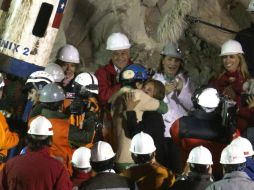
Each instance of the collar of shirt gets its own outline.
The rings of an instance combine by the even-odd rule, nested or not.
[[[119,74],[120,73],[120,69],[115,65],[114,66],[115,71]]]

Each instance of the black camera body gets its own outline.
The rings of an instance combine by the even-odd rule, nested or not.
[[[82,90],[82,86],[78,84],[75,84],[74,89],[74,93],[72,93],[72,95],[71,99],[73,99],[73,100],[70,106],[70,110],[71,114],[80,115],[84,113],[87,109],[88,105],[88,100],[90,96],[91,98],[92,93],[86,90]]]
[[[78,115],[80,115],[84,113],[86,109],[87,105],[87,103],[80,98],[79,97],[75,97],[71,103],[70,106],[70,110],[71,114]]]
[[[237,116],[238,108],[236,102],[227,98],[223,96],[222,98],[221,96],[221,111],[222,123],[222,127],[224,127],[225,131],[225,135],[227,136],[229,140],[232,140],[233,134],[236,132],[237,124],[238,117]]]

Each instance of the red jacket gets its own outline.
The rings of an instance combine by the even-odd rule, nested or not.
[[[72,173],[72,168],[70,160],[71,160],[74,149],[71,148],[69,142],[69,135],[70,135],[69,131],[70,127],[69,118],[64,114],[60,112],[47,109],[42,109],[40,114],[46,117],[51,122],[54,133],[53,137],[52,138],[52,144],[50,148],[50,152],[51,156],[60,161],[61,161],[68,171],[71,177]],[[35,118],[30,118],[29,123],[34,119]]]
[[[234,72],[236,73],[230,73],[228,72],[223,75],[219,78],[215,79],[212,80],[210,84],[214,87],[221,93],[222,93],[225,88],[229,86],[231,86],[236,95],[235,99],[234,100],[236,101],[239,108],[238,117],[238,122],[237,127],[241,134],[249,125],[253,124],[254,120],[253,121],[252,116],[254,116],[254,109],[249,109],[246,105],[244,108],[241,104],[241,94],[243,91],[242,86],[243,88],[243,84],[246,80],[239,71]],[[235,78],[234,82],[230,82],[229,78],[231,77]]]
[[[248,106],[244,106],[246,107],[241,107],[239,108],[238,117],[238,122],[237,127],[241,134],[242,133],[244,132],[246,128],[251,127],[253,127],[254,125],[254,108],[248,108]]]
[[[99,90],[99,96],[98,94],[99,99],[99,103],[102,105],[106,105],[109,99],[113,93],[120,89],[121,85],[120,84],[117,80],[117,73],[112,62],[110,62],[110,63],[100,68],[95,72],[95,76],[96,76],[98,80]]]
[[[114,93],[120,89],[121,85],[117,80],[117,73],[112,62],[110,60],[110,63],[100,68],[95,72],[95,76],[97,77],[99,86],[99,93],[98,98],[99,96],[99,102],[102,106],[106,105],[109,99],[112,95]],[[127,64],[132,64],[132,63],[129,59],[129,63]]]
[[[71,179],[73,186],[73,187],[77,187],[78,186],[83,182],[88,180],[92,177],[91,174],[92,173],[87,173],[80,171],[74,169],[73,171],[73,175],[72,175]]]
[[[0,183],[2,184],[4,190],[22,189],[27,190],[44,190],[48,189],[61,190],[72,190],[72,184],[69,178],[68,172],[66,171],[64,167],[61,163],[50,156],[48,146],[38,151],[34,152],[29,151],[25,154],[17,156],[7,162],[1,173]]]
[[[223,74],[223,75],[218,78],[213,79],[210,81],[210,85],[217,89],[220,92],[218,93],[223,93],[223,92],[227,87],[231,87],[233,91],[234,91],[236,96],[234,100],[236,101],[239,106],[240,104],[240,97],[243,90],[242,88],[243,84],[246,80],[243,76],[239,71],[235,71],[237,72],[231,73],[227,72]]]

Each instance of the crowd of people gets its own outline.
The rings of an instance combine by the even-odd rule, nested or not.
[[[75,190],[116,189],[165,190],[203,190],[254,189],[254,132],[254,80],[248,70],[249,63],[245,61],[244,50],[240,42],[232,39],[225,41],[221,47],[221,57],[223,69],[218,75],[213,77],[205,86],[195,86],[184,67],[184,57],[177,43],[168,43],[161,52],[161,59],[157,69],[151,72],[141,64],[133,62],[130,56],[131,43],[125,34],[118,32],[108,36],[106,49],[111,52],[111,58],[107,64],[97,69],[95,73],[87,72],[79,72],[80,62],[79,52],[73,45],[67,44],[59,50],[55,63],[48,64],[45,70],[34,71],[22,84],[22,78],[16,83],[15,78],[6,73],[0,73],[0,80],[0,189],[7,190],[43,190],[48,189]],[[24,97],[22,102],[15,102],[18,97]],[[9,104],[10,99],[15,103]]]

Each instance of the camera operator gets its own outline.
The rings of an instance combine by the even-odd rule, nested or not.
[[[72,156],[74,149],[81,146],[84,146],[90,142],[93,136],[94,130],[94,125],[90,128],[86,127],[86,129],[80,129],[76,127],[69,122],[69,116],[63,113],[63,103],[65,99],[65,95],[63,90],[58,84],[52,83],[44,86],[41,91],[39,99],[42,109],[39,114],[49,119],[52,124],[53,129],[55,132],[53,136],[53,143],[51,148],[51,154],[57,159],[63,163],[68,170],[69,174],[72,175],[72,170],[71,163],[69,162]]]
[[[83,131],[87,131],[91,133],[92,135],[91,139],[90,139],[88,144],[86,144],[86,147],[91,147],[95,139],[95,138],[99,138],[99,132],[102,126],[102,125],[99,121],[99,116],[98,115],[100,110],[98,104],[97,100],[98,88],[98,81],[96,77],[92,74],[88,72],[83,72],[85,73],[81,73],[75,78],[74,83],[74,96],[70,105],[68,109],[67,110],[70,114],[70,123]]]
[[[213,172],[215,179],[220,179],[222,176],[222,169],[219,162],[221,152],[226,145],[229,144],[232,139],[232,133],[230,137],[230,132],[232,131],[230,126],[224,126],[223,121],[226,125],[231,123],[227,117],[222,117],[218,109],[221,105],[225,104],[221,100],[217,90],[213,88],[204,87],[197,90],[193,95],[192,100],[196,110],[190,113],[189,116],[184,116],[174,122],[171,128],[170,132],[172,136],[173,142],[179,144],[181,147],[182,155],[182,161],[186,162],[188,154],[194,147],[202,145],[210,150],[212,154],[214,159]],[[228,106],[224,106],[226,111],[227,107]],[[225,115],[229,115],[226,112]]]

